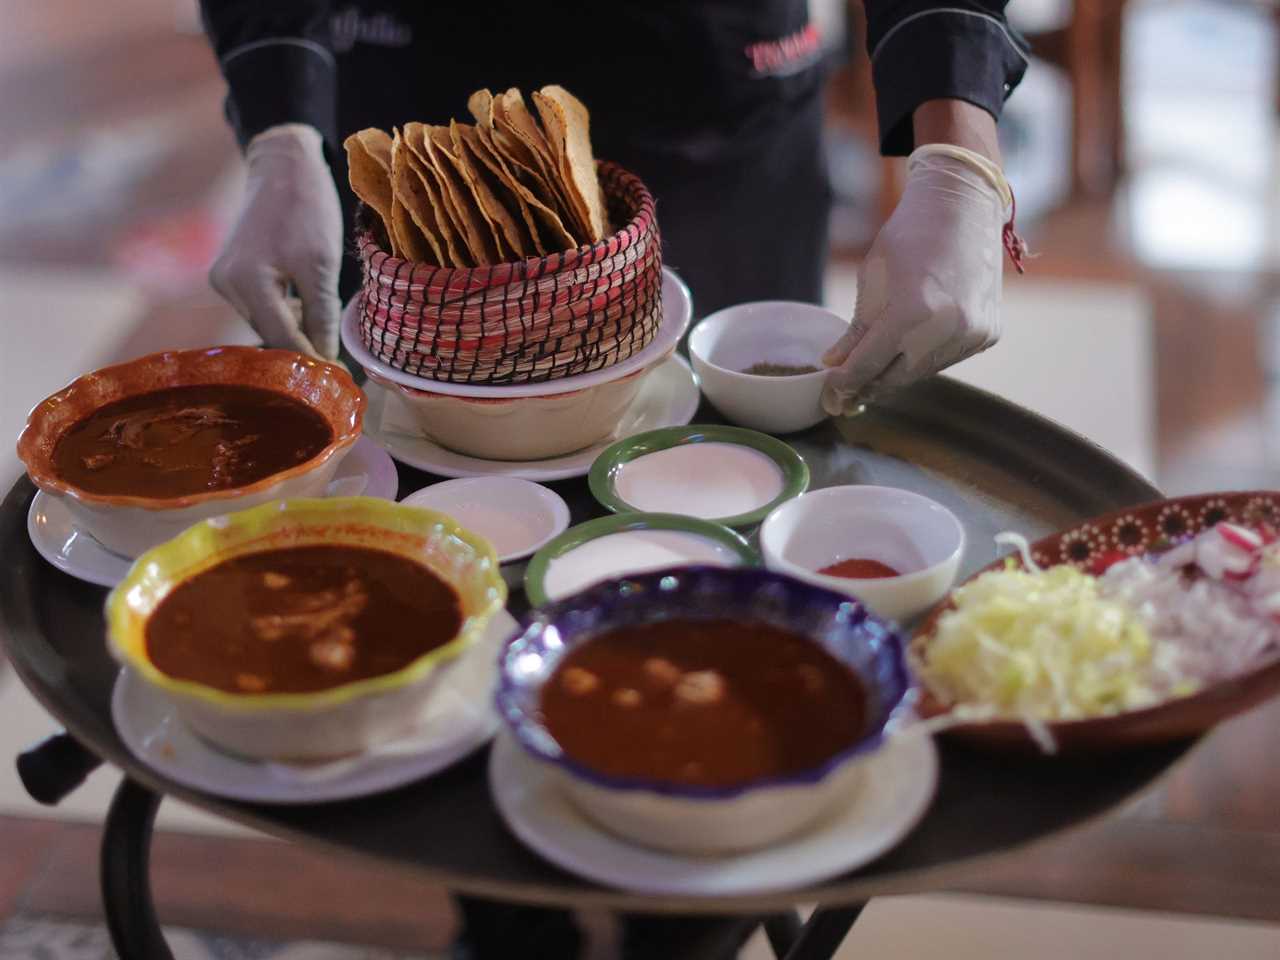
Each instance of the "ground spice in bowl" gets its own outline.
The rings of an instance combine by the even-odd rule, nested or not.
[[[755,376],[782,377],[795,376],[817,372],[819,368],[812,365],[797,365],[779,364],[767,362],[757,362],[741,371],[742,373]]]

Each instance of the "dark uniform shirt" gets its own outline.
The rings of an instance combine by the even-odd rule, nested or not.
[[[732,302],[767,298],[820,299],[829,197],[822,143],[823,49],[804,0],[639,0],[589,4],[550,4],[513,0],[461,3],[293,0],[203,0],[206,24],[229,88],[228,114],[242,144],[270,126],[287,122],[311,123],[324,135],[348,216],[355,201],[347,186],[341,139],[356,129],[466,118],[465,100],[473,90],[563,84],[588,105],[595,153],[637,172],[656,196],[666,261],[690,282],[700,314]],[[1025,69],[1025,53],[1003,19],[1004,0],[865,0],[883,151],[903,155],[912,148],[911,113],[925,100],[955,97],[977,104],[996,116]]]

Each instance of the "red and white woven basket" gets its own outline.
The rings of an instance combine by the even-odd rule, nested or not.
[[[356,237],[364,275],[358,318],[361,340],[375,358],[408,374],[441,382],[493,385],[535,383],[578,375],[619,363],[650,344],[661,324],[661,243],[651,195],[639,179],[615,164],[601,161],[598,174],[612,221],[625,226],[602,241],[545,257],[474,268],[446,268],[408,261],[389,255],[368,230]]]

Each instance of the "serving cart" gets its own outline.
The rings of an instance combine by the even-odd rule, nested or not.
[[[920,825],[895,849],[863,868],[814,886],[764,895],[706,898],[640,895],[598,886],[555,868],[520,845],[505,828],[488,795],[485,749],[436,776],[366,799],[306,806],[249,805],[194,791],[156,774],[127,751],[113,726],[109,704],[117,667],[106,652],[102,611],[105,590],[73,579],[46,564],[27,540],[26,518],[35,489],[25,477],[9,491],[0,512],[0,633],[16,673],[65,730],[17,758],[27,790],[40,802],[57,803],[102,761],[118,767],[123,776],[106,821],[101,854],[101,884],[108,927],[121,957],[169,958],[148,888],[148,856],[153,819],[162,797],[168,795],[280,838],[354,852],[415,868],[424,881],[486,899],[563,908],[603,908],[634,914],[679,913],[729,917],[700,943],[700,957],[732,957],[745,929],[763,922],[776,955],[794,960],[830,958],[870,897],[958,888],[980,875],[983,860],[1099,816],[1146,789],[1183,755],[1189,743],[1082,760],[996,757],[942,742],[939,791]],[[1104,512],[1158,498],[1159,491],[1100,448],[1051,422],[977,389],[940,377],[921,383],[856,417],[786,438],[809,463],[814,488],[838,484],[886,484],[917,491],[945,504],[964,522],[968,538],[961,577],[995,558],[994,534],[1012,529],[1034,538]],[[555,484],[578,522],[602,513],[580,478]],[[402,495],[433,479],[401,466]],[[806,923],[794,909],[799,903],[819,905]],[[525,597],[513,589],[510,608],[522,614]],[[717,422],[714,412],[704,406],[701,422]]]

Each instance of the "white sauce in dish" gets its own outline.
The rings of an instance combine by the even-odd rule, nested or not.
[[[784,486],[784,476],[776,461],[751,447],[725,442],[703,442],[685,444],[644,455],[622,465],[615,474],[614,483],[616,494],[637,511],[673,513],[707,519],[725,518],[751,512],[768,504],[780,494]]]
[[[477,500],[461,500],[437,508],[451,516],[460,526],[489,540],[498,556],[503,557],[526,550],[544,540],[555,532],[552,517],[542,514],[533,514],[517,508],[524,504],[512,504],[512,510],[498,504]]]
[[[742,562],[738,554],[723,544],[696,534],[674,530],[631,530],[607,535],[587,542],[550,562],[544,581],[545,592],[553,600],[575,593],[593,584],[615,577],[673,566],[702,564],[721,566],[736,566]]]
[[[480,476],[450,480],[428,486],[409,495],[402,501],[403,505],[427,508],[450,516],[462,527],[483,537],[491,543],[500,561],[506,562],[529,554],[569,526],[569,510],[563,499],[547,487],[522,479],[500,476]]]

